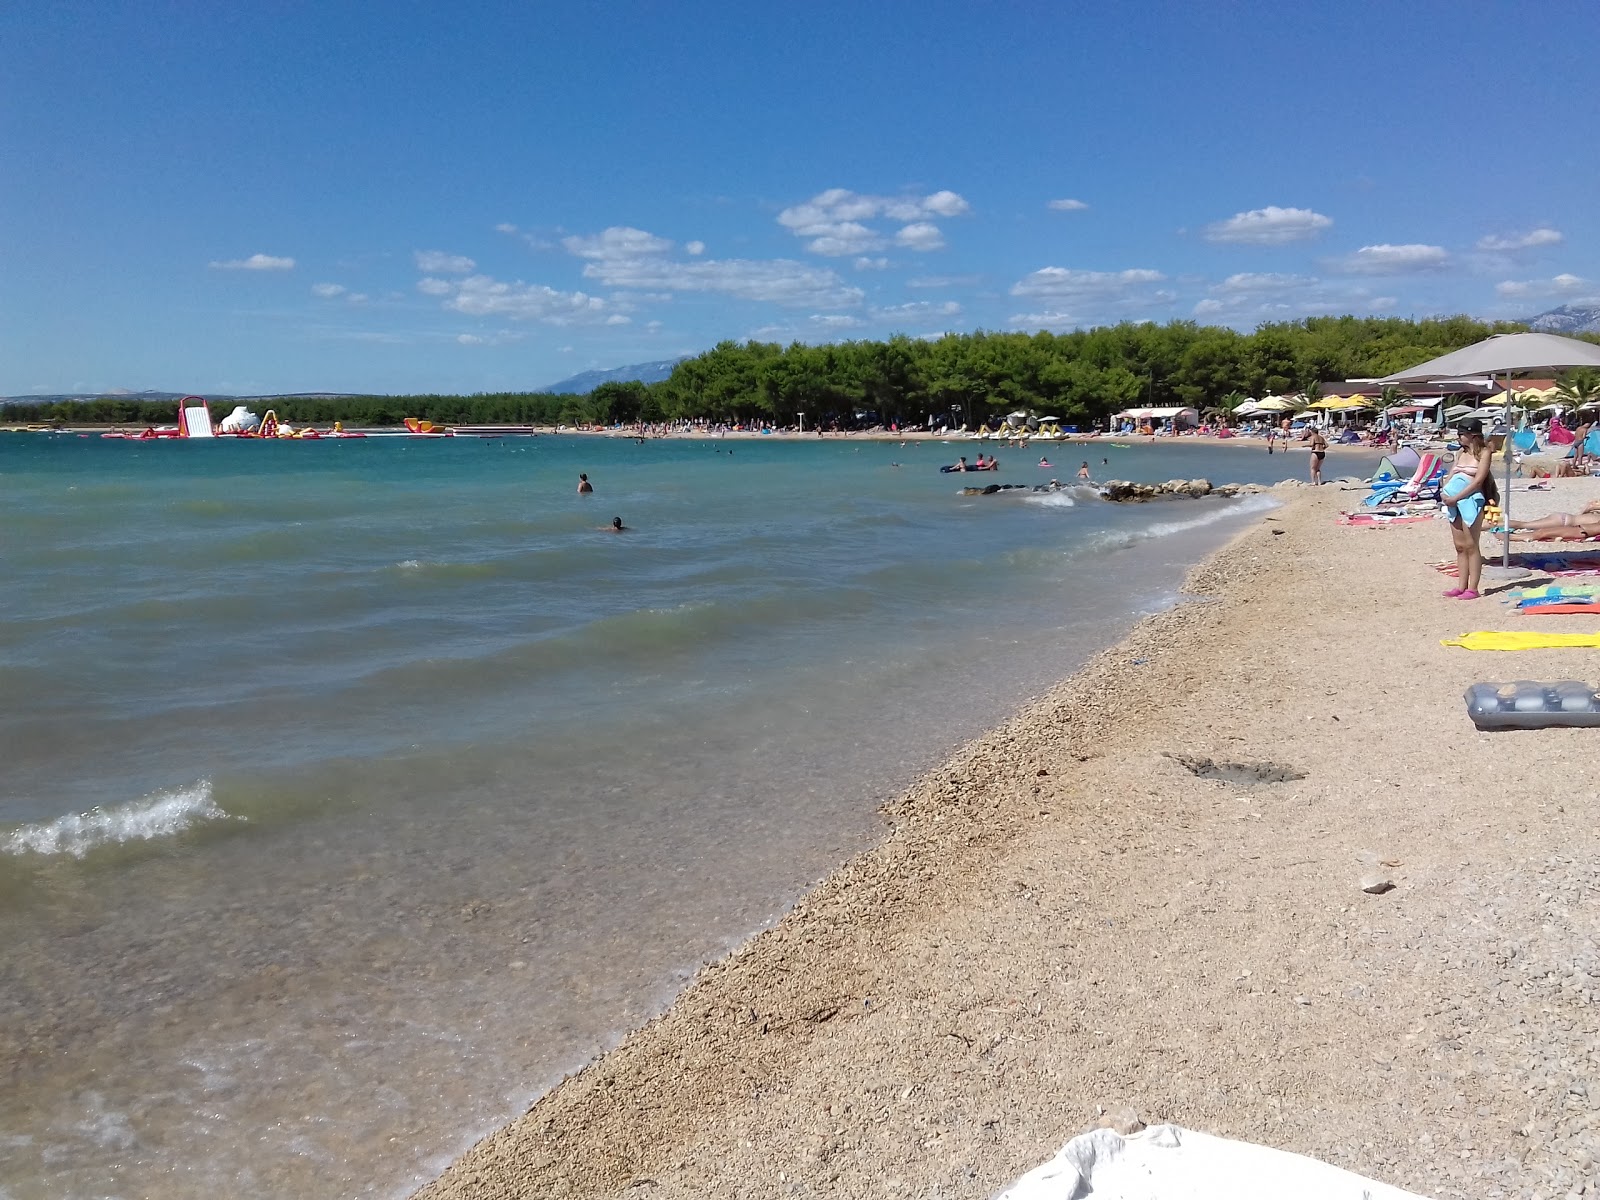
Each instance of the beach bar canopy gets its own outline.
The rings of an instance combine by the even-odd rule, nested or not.
[[[1186,407],[1130,408],[1116,414],[1116,418],[1124,418],[1150,420],[1184,420],[1192,424],[1198,422],[1198,414],[1195,409]]]
[[[1585,367],[1600,368],[1600,346],[1572,338],[1542,333],[1497,334],[1475,344],[1382,378],[1379,384],[1398,383],[1470,375],[1504,376],[1508,391],[1512,375]],[[1509,445],[1506,449],[1506,479],[1501,498],[1504,534],[1502,567],[1510,567],[1511,491],[1512,456]]]

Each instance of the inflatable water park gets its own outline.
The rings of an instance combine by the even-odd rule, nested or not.
[[[203,397],[191,395],[179,400],[177,425],[170,427],[149,427],[139,432],[102,432],[102,439],[145,441],[161,439],[218,440],[229,438],[268,440],[362,439],[382,437],[439,438],[456,436],[456,431],[440,423],[418,418],[405,418],[403,430],[383,431],[347,431],[341,421],[335,421],[330,428],[320,429],[308,424],[297,428],[279,418],[271,408],[259,416],[241,404],[219,422],[213,422],[207,401]]]

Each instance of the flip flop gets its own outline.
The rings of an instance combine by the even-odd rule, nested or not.
[[[1458,598],[1467,590],[1460,588],[1453,588],[1442,591],[1441,595],[1446,598]]]
[[[1456,598],[1462,600],[1474,600],[1479,598],[1479,593],[1471,589],[1465,589],[1460,592]]]

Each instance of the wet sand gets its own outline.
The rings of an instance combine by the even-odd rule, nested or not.
[[[1600,1131],[1583,1082],[1592,1073],[1600,967],[1584,905],[1600,893],[1591,798],[1600,734],[1580,729],[1478,734],[1467,719],[1461,693],[1473,680],[1596,678],[1592,650],[1493,655],[1440,647],[1440,639],[1478,628],[1593,630],[1593,618],[1519,616],[1490,597],[1467,603],[1440,598],[1449,581],[1426,564],[1449,557],[1449,533],[1437,522],[1368,530],[1333,523],[1362,493],[1304,488],[1190,575],[1191,603],[1144,620],[1127,639],[1002,727],[965,748],[888,808],[893,832],[821,883],[789,917],[701,975],[669,1009],[462,1157],[420,1197],[989,1196],[1113,1109],[1289,1149],[1434,1196],[1564,1194],[1587,1178]],[[1559,481],[1551,492],[1515,496],[1517,515],[1576,508],[1597,493],[1592,481]],[[1372,863],[1397,886],[1382,895],[1362,890]],[[1204,760],[1244,765],[1209,778]]]

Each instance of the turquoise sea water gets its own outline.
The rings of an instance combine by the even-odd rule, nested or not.
[[[0,1094],[0,1197],[398,1195],[660,1006],[696,967],[778,916],[807,885],[874,838],[877,803],[1120,635],[1139,614],[1172,604],[1183,570],[1268,506],[1262,499],[1113,507],[1084,490],[961,497],[961,485],[1070,479],[1086,456],[1097,478],[1269,481],[1304,473],[1305,455],[1267,457],[1260,447],[1068,447],[1001,452],[1001,472],[960,478],[935,469],[971,446],[882,442],[527,438],[269,443],[133,443],[67,436],[0,435],[4,573],[0,586],[0,1054],[12,1072]],[[597,493],[576,495],[577,472],[588,471]],[[600,532],[618,514],[630,532]]]

